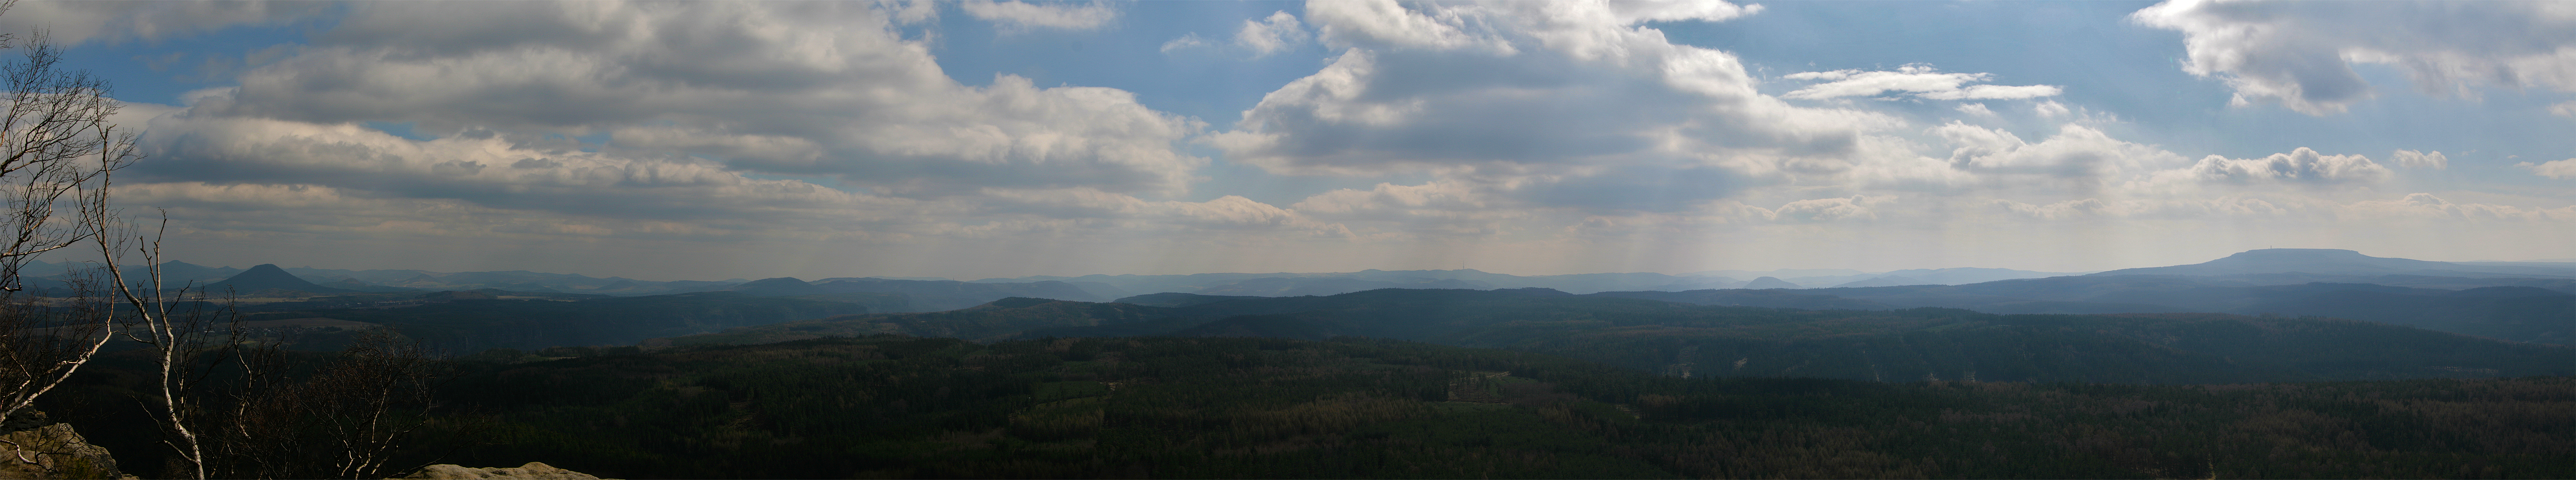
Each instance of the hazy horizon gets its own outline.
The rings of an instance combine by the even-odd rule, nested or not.
[[[1776,3],[986,2],[417,2],[291,3],[25,1],[0,16],[0,30],[48,29],[71,65],[110,79],[148,158],[118,175],[117,201],[135,215],[169,212],[168,257],[208,266],[293,265],[335,269],[521,270],[649,279],[881,276],[941,278],[1468,269],[1517,275],[1728,270],[2002,268],[2062,273],[2191,264],[2259,248],[2343,248],[2378,257],[2465,261],[2576,258],[2576,9],[2562,2],[1780,2]]]
[[[1355,273],[1367,270],[1398,271],[1453,271],[1462,269],[1399,269],[1378,268],[1336,271],[1221,271],[1157,273],[1118,272],[1050,273],[1004,276],[886,275],[872,274],[828,274],[808,276],[783,275],[808,281],[830,278],[890,278],[923,279],[936,278],[959,281],[971,281],[1000,278],[1063,277],[1139,275],[1248,274],[1310,274]],[[1613,271],[1536,274],[1470,269],[1486,273],[1533,277],[1555,275],[1583,274],[1654,273],[1679,276],[1717,272],[1767,272],[1805,270],[1852,270],[1874,275],[1910,269],[1869,270],[1825,267],[1784,267],[1771,269],[1737,269],[1727,268],[1685,271]],[[706,281],[751,280],[782,277],[777,275],[719,277],[685,277],[669,275],[651,275],[643,276],[594,274],[590,272],[513,269],[504,271],[524,270],[544,274],[571,274],[600,278],[619,277],[648,281]],[[346,270],[359,271],[374,269],[344,268],[326,265],[283,263],[268,261],[246,264],[218,264],[172,259],[176,261],[204,267],[245,269],[262,264],[272,264],[288,269]],[[2428,260],[2455,262],[2495,262],[2576,263],[2576,258],[2551,258],[2515,260],[2484,259],[2468,260]],[[2013,269],[2051,273],[2084,274],[2120,269],[2170,266],[2160,265],[2137,265],[2095,270],[2043,270]],[[444,271],[429,269],[396,267],[383,270],[422,270],[440,273],[464,273],[468,270]],[[1996,268],[2000,267],[1953,266],[1918,268],[1925,270],[1956,268]],[[2172,265],[2196,264],[2202,262],[2186,262]],[[1746,277],[1735,280],[1750,280],[1754,278]],[[2370,252],[2358,252],[2366,256]]]

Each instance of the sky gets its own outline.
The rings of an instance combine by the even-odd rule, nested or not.
[[[2576,258],[2576,2],[1072,2],[27,2],[0,14],[0,32],[43,32],[78,67],[114,82],[121,126],[139,133],[146,160],[116,174],[116,201],[130,212],[167,212],[167,256],[206,265],[453,271],[527,270],[650,279],[1312,272],[1465,268],[1524,275],[1794,268],[1894,269],[1972,267],[2083,271],[2193,263],[2258,248],[2342,248],[2377,256],[2454,261]]]

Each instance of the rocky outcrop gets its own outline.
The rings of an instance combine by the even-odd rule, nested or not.
[[[600,480],[596,476],[550,466],[540,462],[530,462],[518,467],[494,467],[470,468],[452,464],[439,464],[426,467],[419,472],[400,478],[409,479],[438,479],[461,480],[483,479],[578,480]]]
[[[134,478],[120,473],[114,460],[107,449],[90,444],[69,425],[44,421],[42,412],[22,410],[4,423],[12,430],[0,435],[0,478],[25,479],[100,479]]]

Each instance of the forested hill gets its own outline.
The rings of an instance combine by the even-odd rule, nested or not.
[[[1016,299],[949,313],[864,315],[738,328],[719,333],[667,339],[668,345],[752,344],[836,336],[895,334],[995,341],[1019,338],[1136,336],[1325,338],[1358,336],[1555,353],[1643,371],[1687,377],[1812,377],[1886,381],[1946,380],[2141,383],[2208,383],[2552,375],[2576,374],[2576,348],[2512,343],[2392,325],[2322,318],[2253,317],[2221,314],[2002,315],[1954,309],[1923,308],[1887,311],[1822,311],[1696,305],[1644,299],[1568,295],[1544,289],[1483,291],[1386,289],[1323,297],[1243,298],[1175,307]]]
[[[494,348],[537,349],[560,346],[630,345],[649,338],[717,331],[730,327],[765,324],[868,312],[869,308],[860,301],[757,297],[735,292],[703,292],[670,295],[571,299],[511,299],[471,298],[475,295],[453,295],[402,308],[328,308],[246,314],[245,319],[254,322],[315,317],[387,325],[441,350],[468,353]]]
[[[534,461],[619,478],[1134,478],[2574,478],[2576,383],[2565,377],[2276,385],[2143,386],[1950,382],[1886,383],[1804,379],[1682,379],[1545,355],[1371,339],[1129,338],[1029,340],[992,343],[892,336],[822,340],[483,366],[449,387],[451,405],[501,422],[486,438],[504,441],[451,456],[485,465]]]
[[[2569,279],[2487,279],[2381,276],[2267,285],[2275,280],[2235,277],[2198,277],[2163,275],[2119,275],[2010,280],[1964,285],[1936,285],[1798,290],[1782,292],[1885,305],[1889,308],[1926,307],[1962,308],[1995,313],[2133,313],[2200,312],[2329,316],[2396,324],[2522,342],[2576,345],[2576,296],[2576,282]],[[1682,297],[1689,292],[1616,292],[1660,296],[1664,299],[1705,304],[1754,303]]]

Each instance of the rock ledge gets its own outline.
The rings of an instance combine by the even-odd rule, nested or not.
[[[53,423],[0,434],[0,478],[46,479],[51,478],[133,478],[120,473],[110,453],[104,448],[89,444],[68,424]],[[41,412],[21,411],[34,413],[34,418],[42,419]]]

